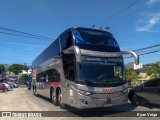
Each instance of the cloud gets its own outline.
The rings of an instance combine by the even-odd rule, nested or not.
[[[146,4],[148,5],[152,5],[156,3],[157,2],[159,1],[157,0],[148,0]]]
[[[160,11],[159,13],[148,15],[145,17],[137,21],[136,21],[135,25],[136,31],[142,32],[146,31],[144,32],[160,32],[160,29],[157,28],[157,26],[160,26]]]

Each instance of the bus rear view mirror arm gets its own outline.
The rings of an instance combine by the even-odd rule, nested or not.
[[[137,53],[133,51],[128,50],[126,51],[121,51],[123,55],[124,54],[130,54],[134,57],[135,63],[137,66],[139,63],[139,57]]]

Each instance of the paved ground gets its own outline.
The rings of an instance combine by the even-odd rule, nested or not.
[[[69,111],[71,110],[75,110],[75,109],[68,107],[67,110],[61,110],[58,106],[54,106],[51,102],[50,104],[50,100],[41,96],[37,97],[33,95],[31,91],[26,88],[16,88],[11,91],[9,91],[5,93],[0,93],[0,111],[29,111],[27,112],[34,111],[50,111],[52,112],[47,112],[48,114],[58,116],[60,117],[54,117],[32,118],[34,117],[30,118],[24,117],[23,119],[31,119],[35,120],[39,119],[43,120],[57,119],[55,120],[70,119],[68,120],[77,119],[94,119],[98,120],[105,119],[110,120],[117,119],[119,120],[124,119],[128,120],[128,118],[126,117],[122,117],[120,116],[125,116],[129,114],[133,111],[148,111],[149,113],[152,111],[160,111],[160,107],[158,106],[142,106],[136,107],[129,103],[125,105],[118,106],[104,109],[92,109],[92,112],[84,111],[78,112]],[[20,117],[12,118],[0,117],[0,120],[3,119],[5,120],[10,119],[17,119],[21,120],[22,118]],[[129,119],[145,119],[136,117],[132,118],[133,117],[129,117]],[[123,111],[130,111],[128,112],[121,112]],[[152,119],[150,118],[144,118],[147,119]],[[112,116],[117,116],[119,117],[114,117]],[[157,119],[159,118],[155,118],[153,119]]]

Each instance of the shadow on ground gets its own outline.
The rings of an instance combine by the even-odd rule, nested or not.
[[[158,104],[151,104],[147,103],[149,104],[142,104],[139,106],[145,107],[150,109],[154,109],[155,108],[160,109],[160,105]]]
[[[59,111],[48,111],[48,112],[44,114],[46,115],[47,113],[47,116],[56,117],[100,117],[104,116],[115,117],[123,117],[130,116],[130,112],[129,114],[127,113],[135,109],[136,106],[134,106],[130,103],[128,103],[126,104],[120,105],[107,108],[100,108],[84,109],[79,109],[68,106],[66,106],[65,110]],[[50,99],[40,95],[38,95],[38,97],[46,101],[51,102]]]

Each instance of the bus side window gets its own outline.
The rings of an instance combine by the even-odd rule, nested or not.
[[[59,82],[60,80],[60,74],[57,70],[53,69],[47,71],[48,77],[48,82]]]
[[[47,73],[44,72],[40,73],[40,82],[46,82],[46,74]]]
[[[75,75],[74,66],[72,65],[68,67],[68,79],[72,81],[76,80],[75,79]]]
[[[40,74],[37,74],[36,77],[36,81],[39,82],[40,82]]]
[[[72,46],[72,42],[71,35],[70,32],[67,36],[66,41],[66,49]]]
[[[61,42],[62,50],[64,50],[72,46],[73,45],[73,41],[71,31],[66,31],[68,32],[63,33],[60,37]]]
[[[65,78],[71,80],[71,81],[75,81],[75,71],[74,64],[69,64],[65,65],[64,71],[65,73]]]

